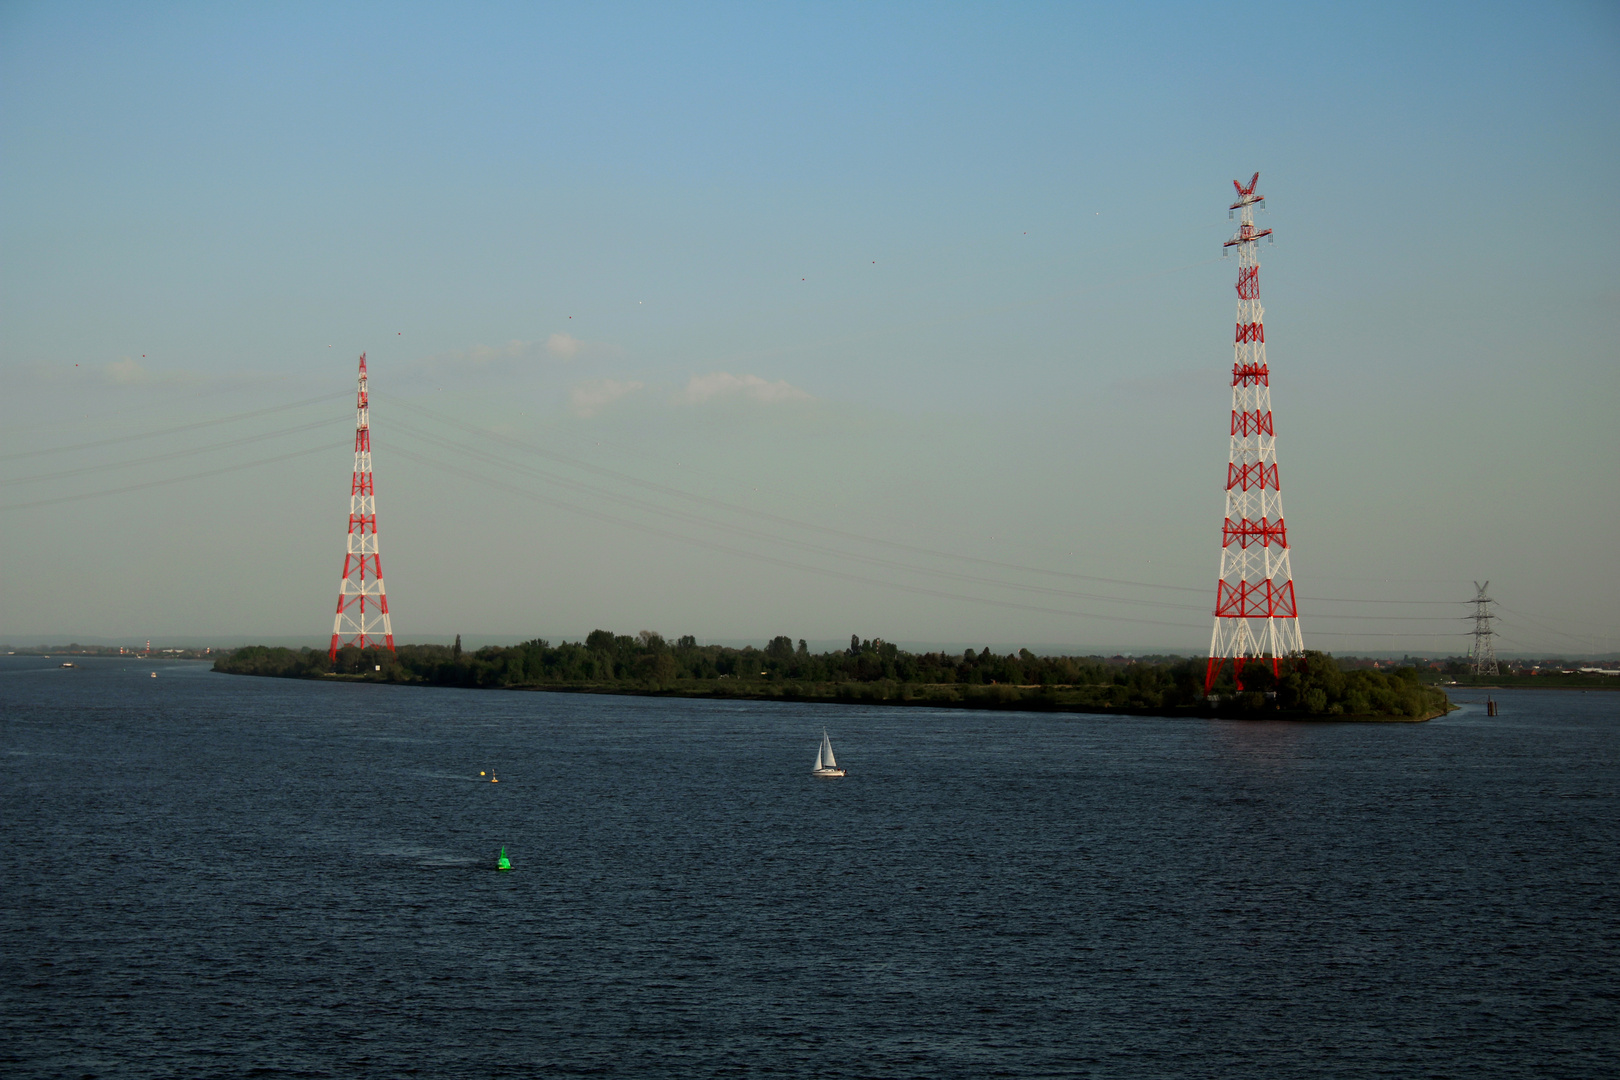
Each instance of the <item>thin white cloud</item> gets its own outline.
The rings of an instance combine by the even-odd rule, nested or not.
[[[742,399],[764,404],[814,400],[813,395],[783,380],[769,381],[753,374],[737,375],[725,372],[715,372],[705,375],[693,376],[685,387],[673,396],[674,403],[684,405],[696,405],[718,400]]]
[[[448,354],[450,358],[481,365],[501,360],[522,358],[530,354],[535,342],[514,339],[503,345],[491,346],[480,344]]]
[[[573,336],[565,333],[553,333],[546,341],[546,349],[551,355],[562,358],[572,358],[577,355],[586,344]]]
[[[558,332],[550,335],[543,341],[515,339],[499,345],[477,344],[463,349],[455,350],[428,358],[429,364],[436,361],[485,366],[506,362],[549,358],[564,361],[616,353],[615,347],[606,344],[585,341],[567,333]]]
[[[644,389],[644,383],[637,381],[624,381],[613,379],[598,379],[575,385],[570,396],[570,408],[577,416],[592,417],[602,409],[627,396]]]
[[[127,356],[119,360],[106,364],[104,370],[109,380],[115,383],[124,385],[147,381],[151,377],[149,372],[137,361]]]
[[[124,356],[103,366],[102,373],[107,380],[113,384],[126,386],[189,383],[200,381],[202,377],[196,373],[180,370],[153,371],[132,356]]]

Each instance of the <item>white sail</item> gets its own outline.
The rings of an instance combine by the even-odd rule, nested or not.
[[[824,767],[824,761],[821,749],[818,746],[816,761],[814,767],[817,771]]]
[[[829,737],[824,733],[824,738],[821,750],[821,759],[824,767],[829,769],[837,767]]]

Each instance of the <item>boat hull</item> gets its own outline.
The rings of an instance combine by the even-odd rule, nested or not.
[[[819,768],[812,771],[812,776],[818,778],[840,778],[846,776],[846,770],[839,768]]]

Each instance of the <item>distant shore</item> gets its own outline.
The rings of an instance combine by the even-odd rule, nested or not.
[[[215,669],[230,674],[472,688],[815,703],[914,705],[999,711],[1037,711],[1179,717],[1342,719],[1417,722],[1445,713],[1450,702],[1443,690],[1421,684],[1414,666],[1387,672],[1342,669],[1330,656],[1319,652],[1222,668],[1211,681],[1206,658],[1169,657],[1148,659],[1039,656],[1029,651],[910,654],[887,642],[852,637],[850,648],[817,654],[781,635],[763,649],[697,645],[690,635],[671,643],[649,631],[632,638],[595,630],[584,642],[551,644],[541,638],[518,646],[463,651],[458,645],[398,645],[397,650],[344,648],[334,658],[322,651],[245,646],[217,659]]]
[[[1086,695],[1091,687],[1013,686],[966,687],[949,684],[905,684],[903,688],[861,683],[822,684],[810,687],[739,682],[731,685],[716,679],[682,685],[628,685],[622,682],[590,684],[568,683],[510,685],[486,688],[523,692],[709,700],[959,709],[972,711],[1035,712],[1197,719],[1281,720],[1300,722],[1422,723],[1460,708],[1450,702],[1423,715],[1360,714],[1321,714],[1275,709],[1257,713],[1234,702],[1223,708],[1220,703],[1189,706],[1108,705]],[[374,677],[328,671],[320,678],[349,682],[377,682]]]
[[[1620,690],[1620,677],[1579,674],[1571,675],[1554,675],[1504,676],[1491,678],[1487,681],[1437,681],[1429,684],[1446,691],[1460,690],[1521,689],[1552,690],[1586,690],[1615,691]]]
[[[1044,694],[1045,686],[1008,687],[1031,694],[1006,700],[991,696],[951,697],[948,692],[961,688],[944,685],[909,684],[908,689],[918,691],[913,696],[869,697],[853,693],[803,693],[784,688],[779,692],[756,687],[718,688],[655,687],[631,688],[613,684],[596,685],[559,684],[507,687],[516,691],[721,700],[937,708],[1014,712],[1043,712],[1199,719],[1256,719],[1318,722],[1419,723],[1442,716],[1460,707],[1450,704],[1425,715],[1344,714],[1326,715],[1276,710],[1257,715],[1236,707],[1223,709],[1218,705],[1170,707],[1112,706],[1091,702],[1062,700],[1060,696]],[[854,691],[861,684],[843,684]]]

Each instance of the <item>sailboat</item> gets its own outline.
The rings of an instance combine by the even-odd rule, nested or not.
[[[817,753],[816,765],[811,775],[821,778],[836,778],[846,776],[846,771],[837,765],[830,742],[830,739],[824,728],[823,739]]]

